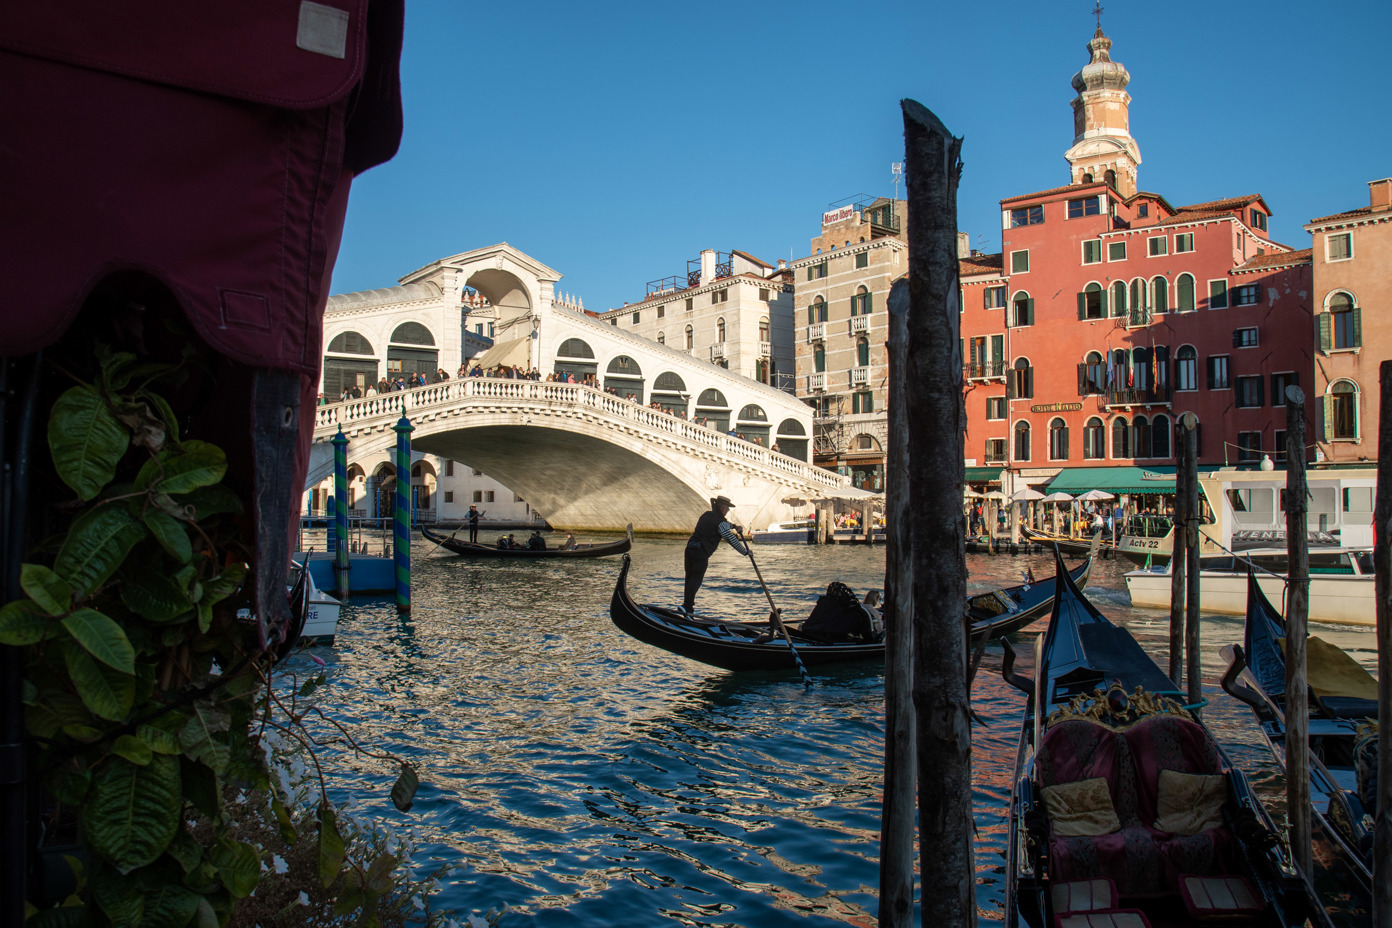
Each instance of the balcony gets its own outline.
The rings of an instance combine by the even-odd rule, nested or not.
[[[858,315],[850,317],[850,321],[849,331],[852,336],[860,334],[868,334],[870,327],[870,315]]]
[[[808,326],[807,343],[811,343],[825,340],[825,335],[826,323],[815,323]]]
[[[771,342],[767,341],[761,341],[759,344],[759,356],[762,358],[766,358],[771,357],[772,349]]]
[[[1006,372],[1006,362],[1002,359],[993,359],[988,361],[977,361],[964,365],[964,376],[969,380],[1004,379]]]
[[[1127,313],[1117,318],[1121,325],[1126,328],[1132,328],[1143,327],[1149,325],[1151,321],[1152,314],[1148,307],[1133,307],[1127,311]]]
[[[808,383],[807,388],[809,392],[824,392],[826,389],[826,372],[813,373],[808,375]]]
[[[1139,388],[1129,387],[1108,389],[1105,394],[1105,402],[1108,407],[1164,406],[1169,406],[1171,401],[1169,386],[1159,386],[1148,388]]]
[[[870,383],[871,375],[871,367],[867,366],[858,366],[850,369],[850,384],[854,387],[859,386],[863,387]]]
[[[721,360],[726,357],[726,347],[725,343],[721,342],[710,346],[709,351],[710,360],[713,362]]]

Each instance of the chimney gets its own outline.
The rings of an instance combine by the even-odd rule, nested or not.
[[[1392,178],[1385,178],[1380,180],[1369,182],[1370,194],[1370,209],[1375,212],[1392,209]]]
[[[969,234],[964,232],[957,232],[957,257],[960,259],[969,257],[971,255],[970,238]]]
[[[779,258],[777,264],[778,270],[786,270],[787,266],[787,260]]]
[[[700,285],[704,285],[710,282],[714,277],[716,258],[715,250],[707,249],[700,252]]]

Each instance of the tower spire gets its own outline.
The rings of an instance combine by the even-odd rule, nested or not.
[[[1142,160],[1139,147],[1129,132],[1129,105],[1131,98],[1126,89],[1131,77],[1124,66],[1111,58],[1112,40],[1101,30],[1100,19],[1104,7],[1096,0],[1094,11],[1099,26],[1087,45],[1090,61],[1072,77],[1072,85],[1078,95],[1073,101],[1075,139],[1065,156],[1070,165],[1070,181],[1077,184],[1104,180],[1127,198],[1136,192],[1138,167]]]

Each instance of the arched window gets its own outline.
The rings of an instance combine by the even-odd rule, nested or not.
[[[1127,286],[1125,282],[1121,280],[1117,280],[1111,285],[1112,315],[1115,317],[1125,316],[1127,313]]]
[[[1195,310],[1195,281],[1192,275],[1185,273],[1176,278],[1176,312],[1191,312]]]
[[[779,435],[797,435],[801,436],[806,434],[805,428],[799,420],[790,418],[782,421],[779,426],[778,431]]]
[[[738,418],[741,421],[753,421],[764,422],[768,420],[765,412],[761,407],[756,404],[750,404],[743,407],[740,411]]]
[[[1116,188],[1117,176],[1115,171],[1109,169],[1104,174],[1104,182],[1110,187],[1114,189]]]
[[[1146,282],[1143,278],[1136,278],[1131,281],[1130,290],[1130,304],[1133,314],[1139,312],[1143,313],[1147,307],[1149,294]]]
[[[1357,386],[1349,380],[1340,380],[1331,385],[1325,399],[1325,432],[1327,439],[1359,439],[1358,393]]]
[[[407,322],[398,326],[393,332],[390,339],[392,343],[433,346],[435,342],[430,332],[424,325],[414,322]]]
[[[857,340],[857,365],[863,367],[868,366],[870,362],[870,346],[867,338],[862,337]]]
[[[1130,433],[1129,424],[1125,417],[1119,417],[1112,421],[1111,429],[1112,433],[1112,450],[1111,457],[1115,459],[1127,458],[1131,457],[1129,442]]]
[[[808,307],[808,325],[827,322],[828,316],[826,304],[822,296],[816,296]]]
[[[1084,443],[1083,455],[1085,459],[1105,459],[1105,435],[1102,420],[1097,417],[1090,417],[1084,427],[1083,437]]]
[[[375,353],[369,341],[357,332],[344,332],[334,337],[326,350],[328,354],[372,355]]]
[[[685,349],[690,352],[694,347],[694,333],[693,328],[690,324],[685,327]]]
[[[1063,418],[1055,417],[1049,423],[1049,456],[1051,460],[1065,460],[1069,457],[1068,438],[1068,428]]]
[[[1155,313],[1165,313],[1169,311],[1168,294],[1168,282],[1163,276],[1156,276],[1152,282],[1152,305]]]
[[[721,344],[725,343],[726,337],[726,326],[724,317],[718,317],[716,325],[716,343]]]
[[[814,371],[818,373],[823,373],[826,369],[825,346],[823,342],[817,342],[814,346]]]
[[[578,338],[569,338],[562,342],[557,351],[558,357],[566,357],[588,359],[594,359],[594,352],[586,342]]]
[[[1084,173],[1081,178],[1080,183],[1085,184],[1089,184],[1093,183],[1093,175],[1090,173]]]
[[[1138,458],[1151,458],[1150,439],[1151,435],[1149,420],[1144,416],[1139,415],[1134,418],[1132,430],[1133,438],[1133,457]]]
[[[851,316],[871,314],[871,295],[865,286],[860,286],[851,298]]]
[[[769,321],[767,317],[759,319],[759,339],[761,343],[766,343],[770,341],[770,330]]]
[[[609,374],[634,377],[641,377],[641,369],[635,360],[627,356],[617,356],[608,364],[606,371]]]
[[[1106,365],[1103,357],[1099,352],[1093,351],[1087,354],[1084,363],[1084,374],[1080,395],[1102,394],[1106,391]]]
[[[697,403],[698,407],[719,408],[728,408],[728,402],[721,392],[716,389],[712,388],[704,391],[700,394]]]
[[[1151,366],[1151,350],[1147,347],[1138,347],[1132,350],[1131,362],[1133,374],[1131,386],[1140,391],[1149,390],[1152,386],[1153,372]]]
[[[1022,421],[1016,423],[1014,430],[1015,445],[1014,452],[1014,460],[1021,462],[1026,462],[1030,460],[1030,428],[1028,422]]]
[[[1352,296],[1345,291],[1336,291],[1328,300],[1328,314],[1320,318],[1320,330],[1321,350],[1361,348],[1361,314]]]
[[[1034,301],[1026,291],[1020,291],[1013,296],[1011,304],[1010,324],[1017,327],[1034,325]]]
[[[1109,389],[1114,390],[1120,390],[1128,387],[1128,373],[1129,351],[1119,348],[1112,350],[1112,368]]]
[[[1184,345],[1179,348],[1175,355],[1174,386],[1175,390],[1197,390],[1197,352],[1193,345]]]
[[[654,382],[653,391],[660,392],[681,394],[687,392],[684,383],[680,376],[672,372],[665,372],[659,375]]]
[[[1078,296],[1078,316],[1079,320],[1096,319],[1103,319],[1107,317],[1107,293],[1096,281],[1086,285],[1084,289]]]
[[[1171,444],[1171,420],[1165,414],[1158,414],[1153,419],[1151,425],[1151,440],[1150,444],[1151,458],[1166,459],[1172,457]]]
[[[1020,358],[1013,365],[1007,391],[1009,398],[1033,398],[1033,387],[1032,368],[1028,359]]]
[[[660,344],[665,345],[665,333],[659,330],[656,341]]]

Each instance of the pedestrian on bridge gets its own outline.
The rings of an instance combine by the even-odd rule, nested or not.
[[[715,553],[723,537],[740,555],[749,556],[750,552],[740,537],[742,527],[727,520],[728,512],[734,505],[730,499],[722,495],[710,500],[711,509],[700,516],[684,552],[685,581],[682,611],[689,616],[694,613],[694,599],[703,581],[710,557]]]

